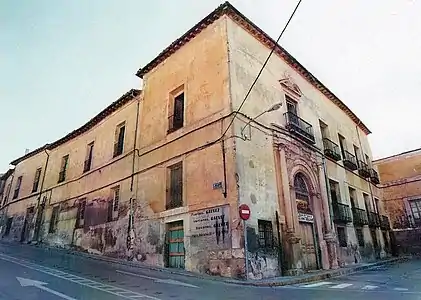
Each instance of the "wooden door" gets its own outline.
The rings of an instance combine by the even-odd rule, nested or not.
[[[301,245],[302,252],[303,258],[303,270],[313,270],[318,268],[317,266],[316,247],[314,243],[314,236],[313,223],[301,222],[300,221]]]
[[[168,224],[169,251],[168,266],[172,268],[184,268],[185,264],[185,260],[184,237],[184,232],[183,221],[173,222]]]

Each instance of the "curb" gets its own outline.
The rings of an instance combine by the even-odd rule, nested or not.
[[[186,271],[180,271],[168,268],[145,265],[138,262],[127,261],[120,259],[93,254],[70,249],[52,247],[42,244],[15,244],[21,246],[34,247],[46,250],[74,256],[81,256],[90,259],[111,263],[117,265],[122,265],[146,270],[150,270],[189,277],[221,282],[229,284],[260,287],[274,287],[290,285],[311,282],[345,275],[385,265],[394,264],[408,260],[411,256],[405,256],[389,259],[367,264],[333,270],[327,270],[318,274],[305,275],[300,277],[294,277],[286,279],[280,278],[272,281],[268,280],[262,281],[242,280],[238,280],[204,274],[194,273]]]

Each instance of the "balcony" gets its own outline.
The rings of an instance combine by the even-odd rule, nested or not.
[[[364,161],[360,160],[358,160],[358,172],[362,177],[367,178],[371,175],[369,166]]]
[[[372,183],[376,184],[376,185],[380,183],[379,177],[377,171],[376,171],[373,169],[371,169],[370,172],[370,179]]]
[[[315,144],[315,139],[312,125],[307,122],[291,112],[287,112],[283,115],[285,116],[286,124],[286,128],[292,133],[296,135],[302,139],[306,142],[310,144]]]
[[[377,213],[373,212],[367,212],[368,216],[369,226],[372,227],[380,227],[380,217]]]
[[[336,161],[342,160],[341,159],[341,157],[339,147],[337,144],[330,140],[326,138],[323,139],[324,152],[325,156],[326,156]]]
[[[333,205],[334,221],[337,223],[348,223],[352,222],[352,217],[350,208],[348,205],[336,202],[334,202]]]
[[[357,162],[355,156],[351,154],[351,153],[345,150],[344,151],[343,164],[345,168],[346,168],[352,171],[357,170],[358,166],[357,167]]]
[[[366,211],[362,209],[353,207],[352,209],[353,219],[353,223],[356,225],[362,226],[367,225],[369,224],[368,219],[368,217]]]
[[[390,229],[390,225],[389,218],[386,216],[382,215],[380,220],[380,227],[383,229],[388,230]]]

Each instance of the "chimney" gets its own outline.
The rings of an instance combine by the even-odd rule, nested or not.
[[[25,151],[25,155],[29,153],[30,151],[30,149],[26,148]]]

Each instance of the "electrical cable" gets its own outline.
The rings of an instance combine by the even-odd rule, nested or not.
[[[260,77],[270,58],[277,47],[279,41],[286,30],[288,26],[295,14],[302,1],[303,0],[299,0],[283,29],[274,44],[268,56],[262,66],[255,79],[251,85],[243,100],[237,110],[236,110],[232,119],[224,132],[218,140],[219,140],[225,136],[229,129],[232,125],[238,112],[239,112],[245,103],[253,88],[257,82]]]

